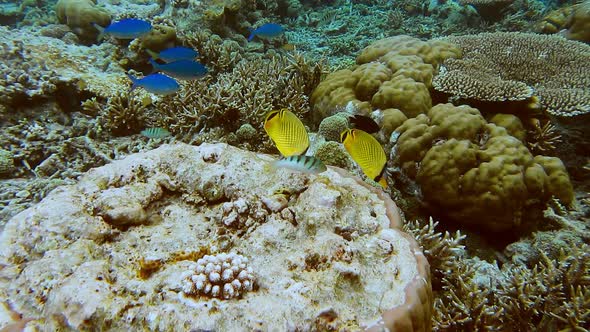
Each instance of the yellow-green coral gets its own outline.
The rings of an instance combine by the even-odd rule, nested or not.
[[[509,134],[505,128],[486,121],[476,109],[466,106],[454,106],[450,104],[439,104],[426,113],[408,120],[396,130],[400,135],[395,148],[395,161],[408,176],[415,179],[420,186],[424,198],[431,206],[458,221],[483,227],[494,230],[503,230],[520,224],[523,210],[537,203],[544,203],[554,196],[569,205],[573,199],[573,189],[564,166],[558,158],[541,156],[534,157],[523,142]]]
[[[335,166],[347,169],[351,166],[351,158],[342,145],[336,142],[332,141],[328,141],[319,145],[315,153],[315,156],[327,165]]]
[[[111,19],[109,12],[106,9],[96,6],[96,2],[92,0],[59,0],[56,5],[55,9],[57,16],[59,22],[68,25],[73,31],[79,35],[97,35],[98,31],[92,26],[92,22],[102,26],[106,26],[110,23]]]
[[[319,126],[318,133],[323,136],[326,140],[340,142],[340,135],[344,130],[348,128],[349,124],[348,118],[349,114],[342,112],[333,115],[322,120]]]
[[[430,41],[424,41],[408,36],[396,36],[377,41],[367,47],[357,56],[357,68],[339,70],[331,74],[316,88],[311,97],[311,103],[313,107],[314,119],[318,121],[336,112],[347,104],[352,103],[359,112],[365,115],[376,109],[396,108],[408,117],[413,117],[430,109],[432,101],[429,92],[433,75],[440,63],[450,57],[460,56],[460,50],[453,44],[438,40]]]

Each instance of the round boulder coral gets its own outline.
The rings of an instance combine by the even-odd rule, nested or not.
[[[324,137],[328,141],[334,141],[339,142],[341,133],[348,128],[349,124],[348,118],[350,114],[342,112],[340,112],[326,118],[322,120],[319,126],[318,133]]]
[[[69,26],[77,35],[85,37],[95,36],[99,33],[97,29],[92,26],[93,23],[97,24],[101,26],[106,26],[110,23],[111,19],[109,12],[105,9],[97,6],[95,1],[91,0],[59,0],[56,5],[55,9],[58,21]]]
[[[401,35],[376,41],[361,51],[356,60],[358,65],[356,68],[340,70],[328,75],[324,81],[319,84],[312,94],[310,101],[313,106],[314,118],[317,122],[337,112],[343,107],[350,103],[362,113],[366,115],[377,109],[397,108],[408,117],[413,117],[430,109],[432,101],[429,92],[433,75],[441,62],[450,57],[460,56],[460,50],[453,44],[438,40],[424,41],[408,36]]]
[[[541,156],[534,157],[523,142],[508,133],[505,128],[492,123],[487,123],[478,110],[467,106],[454,106],[450,104],[439,104],[426,113],[408,120],[396,130],[400,134],[393,152],[395,163],[400,166],[404,172],[419,184],[424,198],[434,210],[460,222],[498,231],[521,225],[526,210],[533,211],[535,207],[540,208],[553,196],[569,205],[573,200],[573,189],[564,165],[558,158]]]

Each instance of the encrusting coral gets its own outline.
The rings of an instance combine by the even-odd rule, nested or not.
[[[579,42],[566,40],[557,36],[515,32],[497,32],[472,35],[447,37],[442,39],[460,46],[463,57],[447,59],[442,65],[439,72],[433,79],[433,86],[436,90],[450,95],[454,98],[469,100],[500,102],[523,102],[535,107],[537,103],[551,114],[562,116],[573,116],[590,112],[590,46]]]
[[[534,211],[533,206],[546,203],[553,195],[566,204],[572,203],[574,198],[573,188],[563,163],[557,158],[532,155],[523,142],[510,135],[505,128],[486,121],[477,110],[466,105],[456,106],[449,104],[440,104],[430,109],[427,113],[406,121],[396,131],[399,135],[393,151],[394,163],[419,184],[425,201],[436,211],[442,211],[456,221],[494,230],[506,230],[522,224],[522,213]]]
[[[439,41],[423,41],[409,36],[401,35],[376,41],[364,49],[357,57],[356,61],[358,65],[356,68],[340,70],[330,74],[318,86],[311,96],[314,119],[318,122],[338,111],[349,103],[353,103],[360,113],[366,115],[375,109],[385,110],[392,108],[398,109],[408,117],[413,117],[430,109],[432,101],[429,92],[432,77],[440,63],[447,58],[452,56],[457,57],[460,53],[459,49],[451,43]]]

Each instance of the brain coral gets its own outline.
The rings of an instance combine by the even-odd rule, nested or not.
[[[520,224],[523,211],[539,203],[544,203],[553,196],[568,204],[573,201],[573,189],[563,163],[557,158],[532,155],[522,141],[508,134],[506,129],[492,123],[487,123],[478,110],[465,105],[456,107],[450,104],[440,104],[435,106],[427,113],[406,121],[396,130],[400,135],[394,148],[395,162],[408,175],[420,185],[424,198],[432,207],[458,221],[494,230],[505,230]]]
[[[313,106],[314,118],[318,123],[322,119],[337,112],[350,102],[362,113],[367,114],[374,109],[379,109],[383,110],[393,108],[400,110],[408,117],[413,117],[430,109],[432,103],[429,91],[433,74],[440,63],[449,57],[457,57],[460,53],[459,49],[451,43],[440,41],[423,41],[409,36],[401,35],[376,41],[364,49],[357,57],[357,68],[340,70],[327,76],[325,80],[321,82],[311,96],[311,102]]]
[[[1,293],[3,298],[10,298],[12,308],[27,317],[35,317],[27,326],[34,330],[162,330],[271,331],[288,329],[301,331],[362,330],[430,331],[432,303],[428,263],[414,240],[399,230],[401,219],[393,201],[381,191],[364,185],[359,179],[332,167],[318,176],[269,167],[272,157],[242,150],[223,144],[202,144],[198,147],[176,143],[130,156],[86,173],[77,184],[56,189],[37,205],[11,218],[0,235]],[[234,211],[243,222],[226,224]],[[6,318],[0,315],[0,326],[6,326]]]
[[[458,44],[464,53],[462,59],[450,59],[446,60],[433,80],[433,87],[437,90],[451,95],[457,98],[470,99],[481,101],[532,101],[535,96],[543,108],[556,115],[571,116],[590,112],[590,46],[579,42],[567,40],[557,36],[514,32],[499,32],[474,35],[447,37],[443,40]]]

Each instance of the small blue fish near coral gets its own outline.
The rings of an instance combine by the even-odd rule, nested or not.
[[[108,27],[104,28],[93,22],[94,27],[100,31],[98,38],[99,41],[102,40],[103,36],[107,34],[119,39],[132,39],[140,37],[146,34],[151,31],[152,27],[150,22],[139,19],[128,18],[130,19],[125,19],[111,23]]]
[[[154,68],[155,71],[161,71],[177,79],[187,80],[191,80],[199,78],[207,74],[207,68],[202,64],[198,62],[191,60],[180,60],[164,64],[159,64],[154,60],[150,58],[150,63]]]
[[[128,75],[129,78],[133,83],[131,90],[135,89],[137,87],[142,87],[147,91],[154,94],[163,95],[168,95],[172,94],[176,92],[180,89],[180,85],[172,78],[165,75],[156,73],[157,74],[151,74],[142,78],[137,78],[131,75]]]
[[[168,63],[180,60],[193,60],[200,55],[196,50],[190,48],[179,46],[181,47],[174,47],[163,50],[158,53],[150,50],[146,50],[151,57],[155,59],[159,59],[167,63]]]
[[[284,33],[284,29],[281,25],[274,23],[266,23],[254,30],[251,30],[251,33],[247,41],[251,41],[254,37],[255,36],[266,38],[273,38],[279,36]]]

